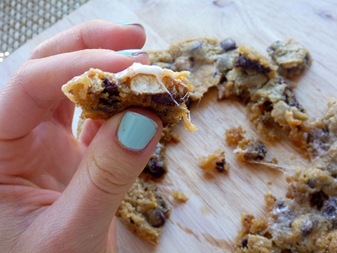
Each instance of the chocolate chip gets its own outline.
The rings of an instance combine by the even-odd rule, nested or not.
[[[166,216],[167,217],[168,217],[169,209],[166,202],[165,201],[162,197],[158,196],[156,196],[156,199],[157,203],[165,214]]]
[[[242,239],[241,243],[241,247],[244,248],[248,248],[248,240],[249,239],[246,238]]]
[[[220,172],[224,172],[225,170],[224,171],[225,163],[226,165],[225,159],[220,160],[222,161],[216,162],[216,166],[214,167]]]
[[[145,168],[144,171],[145,172],[156,178],[162,177],[167,171],[167,169],[165,163],[161,161],[155,160],[154,159],[152,160],[150,159]]]
[[[290,106],[291,106],[295,107],[299,109],[299,111],[304,112],[304,108],[300,105],[296,97],[295,96],[294,92],[289,86],[289,84],[287,84],[287,85],[283,93],[283,94],[285,97],[285,102]]]
[[[144,172],[156,178],[158,178],[164,175],[167,171],[167,169],[165,161],[165,146],[160,143],[158,143],[144,170]]]
[[[316,181],[317,180],[310,178],[307,183],[308,186],[312,189],[314,189],[316,186]]]
[[[251,143],[250,143],[246,149],[246,151],[244,154],[243,158],[249,161],[252,160],[259,161],[264,159],[266,155],[267,151],[267,150],[266,146],[261,142],[259,141],[255,141]]]
[[[236,43],[233,39],[229,38],[228,38],[226,39],[225,39],[220,42],[220,46],[223,50],[227,52],[228,51],[236,49]]]
[[[181,96],[172,97],[170,94],[166,93],[161,93],[159,94],[154,94],[151,96],[151,100],[156,103],[163,105],[170,106],[175,106],[177,102],[179,104],[180,104],[184,102]]]
[[[275,204],[275,206],[279,209],[286,207],[285,206],[285,205],[284,201],[280,200],[277,200]]]
[[[304,58],[305,64],[309,65],[311,61],[311,58],[309,54],[306,54]]]
[[[109,94],[109,96],[117,96],[119,95],[118,88],[117,84],[111,81],[110,79],[106,78],[103,81],[104,88],[103,92]]]
[[[236,57],[235,64],[233,64],[237,67],[241,67],[246,70],[251,71],[255,71],[259,73],[267,74],[272,70],[268,67],[265,67],[260,63],[257,61],[251,60],[242,55],[238,55],[240,56]]]
[[[273,109],[273,103],[271,101],[267,100],[263,102],[262,106],[263,110],[267,112],[271,112]]]
[[[164,225],[166,221],[166,215],[164,211],[160,208],[155,208],[147,211],[145,215],[147,220],[151,225],[152,226],[156,228],[160,227]]]
[[[312,194],[310,198],[310,202],[311,206],[315,206],[317,209],[321,209],[322,208],[325,201],[329,198],[327,194],[326,194],[322,191],[318,191],[320,192],[316,192]]]

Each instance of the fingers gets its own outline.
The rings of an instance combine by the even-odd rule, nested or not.
[[[140,49],[144,44],[146,39],[144,30],[141,25],[133,24],[127,25],[115,24],[109,21],[97,20],[93,20],[71,28],[55,36],[41,44],[34,50],[31,56],[31,59],[46,57],[58,54],[86,49],[96,49],[100,48],[105,49],[110,49],[116,51],[126,49]]]
[[[71,181],[63,193],[46,213],[41,214],[35,222],[36,226],[30,226],[31,230],[38,229],[42,235],[48,234],[47,238],[41,237],[29,239],[46,247],[56,241],[65,248],[59,248],[57,252],[65,252],[64,249],[72,249],[71,252],[103,252],[102,244],[106,245],[109,240],[107,237],[112,219],[124,196],[145,166],[160,138],[162,127],[161,122],[158,117],[147,111],[138,109],[119,114],[104,122],[91,142],[79,167]],[[75,247],[81,247],[82,251],[77,251]],[[44,252],[49,252],[47,247]]]
[[[88,119],[86,119],[83,123],[81,127],[81,130],[79,134],[78,140],[85,145],[88,146],[91,142],[97,133],[104,121]]]
[[[136,61],[146,64],[149,62],[147,54],[137,54],[133,56],[127,56],[119,54],[110,50],[97,49],[95,50],[85,50],[57,55],[41,59],[31,60],[20,69],[10,83],[0,93],[0,118],[2,122],[0,125],[0,139],[5,140],[10,140],[24,136],[37,126],[41,121],[50,119],[54,114],[58,107],[63,103],[70,103],[61,91],[61,86],[73,77],[81,74],[91,68],[99,68],[104,71],[117,72],[123,70]],[[62,112],[70,117],[72,113]],[[71,122],[71,120],[62,119],[63,122]],[[20,124],[16,123],[20,120]]]
[[[160,119],[154,114],[142,109],[134,109],[124,113],[118,114],[102,124],[91,142],[75,176],[67,188],[65,194],[73,195],[73,192],[78,192],[79,187],[83,188],[83,194],[82,205],[87,205],[90,207],[92,201],[100,205],[100,209],[104,207],[110,208],[104,212],[110,213],[114,213],[118,207],[121,200],[136,178],[144,168],[150,157],[160,138],[162,127]]]

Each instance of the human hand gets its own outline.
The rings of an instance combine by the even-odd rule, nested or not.
[[[74,138],[72,131],[72,120],[75,106],[61,93],[61,86],[74,76],[81,74],[90,68],[99,68],[104,71],[117,72],[129,66],[135,61],[147,64],[149,60],[146,54],[123,55],[119,50],[141,48],[145,41],[145,33],[139,25],[119,25],[104,21],[92,21],[72,28],[48,40],[39,46],[33,53],[30,60],[21,67],[5,88],[0,91],[0,252],[116,252],[116,236],[113,217],[124,195],[146,164],[160,138],[162,126],[157,116],[143,109],[132,109],[133,113],[121,113],[104,122],[100,122],[89,120],[85,122],[79,139]],[[141,142],[137,135],[143,126],[153,131],[145,131],[149,135]],[[123,133],[124,127],[133,134],[133,139]],[[122,119],[125,126],[119,129],[119,125]]]

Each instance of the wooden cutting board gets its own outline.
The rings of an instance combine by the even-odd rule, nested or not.
[[[269,191],[279,197],[283,197],[286,191],[285,175],[278,171],[261,166],[237,163],[232,148],[227,146],[224,135],[226,129],[241,125],[247,132],[247,137],[258,137],[267,144],[269,157],[277,159],[281,165],[289,167],[298,166],[307,166],[308,162],[301,154],[286,138],[278,143],[271,143],[259,136],[252,125],[247,119],[245,107],[238,102],[229,100],[219,102],[216,98],[216,90],[211,90],[200,102],[192,107],[192,120],[199,128],[199,132],[189,133],[179,126],[175,130],[180,137],[180,143],[169,146],[167,152],[169,172],[163,181],[159,184],[162,191],[166,192],[172,211],[171,217],[166,226],[159,245],[154,247],[140,240],[118,223],[118,240],[120,252],[137,252],[141,253],[162,252],[232,252],[234,248],[234,239],[240,227],[240,214],[248,212],[261,217],[264,213],[264,194]],[[145,27],[147,34],[146,50],[166,49],[169,45],[183,40],[201,37],[209,37],[221,39],[231,37],[239,44],[250,45],[266,56],[266,49],[273,41],[292,38],[304,44],[310,51],[314,60],[312,67],[301,77],[294,81],[297,96],[300,102],[306,109],[311,118],[319,117],[326,111],[328,98],[337,97],[337,2],[333,0],[327,1],[303,0],[293,1],[264,0],[258,1],[239,0],[235,1],[227,0],[200,1],[124,0],[117,1],[101,0],[92,0],[64,19],[11,54],[0,66],[0,86],[5,85],[19,65],[27,59],[32,49],[43,40],[73,25],[90,19],[99,18],[126,23],[140,23]],[[231,167],[229,174],[212,178],[206,177],[198,166],[198,158],[209,154],[219,148],[224,148]],[[182,190],[190,199],[184,204],[179,204],[169,195],[176,189]]]

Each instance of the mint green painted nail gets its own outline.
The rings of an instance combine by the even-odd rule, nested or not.
[[[125,26],[136,26],[141,27],[144,31],[144,28],[141,24],[137,23],[133,23],[123,22],[118,22],[118,24]]]
[[[151,140],[155,134],[157,130],[157,125],[154,121],[147,117],[137,113],[133,112],[126,112],[123,117],[119,126],[117,136],[120,143],[127,148],[133,150],[138,151],[144,149],[148,144]]]
[[[116,52],[119,54],[120,54],[128,56],[137,56],[141,54],[145,54],[147,53],[143,51],[138,49],[129,49],[125,50],[121,50]]]

